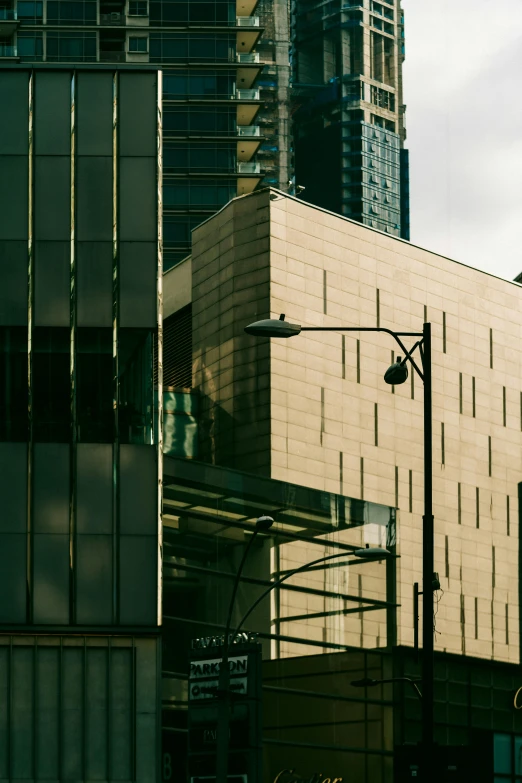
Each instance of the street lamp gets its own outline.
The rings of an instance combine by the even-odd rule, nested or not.
[[[258,532],[262,531],[266,532],[273,525],[273,518],[263,516],[258,519],[254,533],[246,548],[237,572],[230,602],[225,633],[222,659],[219,672],[218,694],[219,698],[216,761],[217,783],[226,783],[228,775],[229,729],[229,690],[230,686],[229,655],[230,645],[238,635],[247,619],[263,599],[274,589],[291,577],[307,570],[320,563],[347,556],[352,554],[364,561],[378,561],[392,556],[389,551],[381,547],[375,547],[355,548],[351,551],[344,551],[322,557],[309,562],[288,572],[270,585],[256,600],[250,607],[233,632],[231,634],[231,619],[240,578],[252,544]],[[349,562],[342,565],[351,565]]]
[[[433,739],[434,721],[433,717],[434,685],[433,581],[434,575],[434,524],[432,498],[432,370],[431,347],[431,323],[424,323],[422,332],[399,332],[380,327],[305,327],[285,321],[285,315],[281,314],[280,319],[265,319],[251,324],[245,327],[246,333],[259,337],[289,338],[305,332],[384,332],[393,337],[400,347],[405,358],[398,357],[385,373],[384,378],[385,382],[392,385],[400,385],[408,379],[408,361],[424,384],[424,503],[423,526],[423,602],[422,731],[422,751],[424,767],[423,780],[428,783],[433,780]],[[402,340],[403,337],[418,338],[411,349],[407,349]],[[421,369],[412,355],[418,347],[421,359]]]
[[[311,569],[315,565],[352,554],[363,560],[374,561],[378,561],[393,556],[389,550],[379,547],[368,547],[355,549],[351,552],[344,551],[321,557],[289,571],[269,586],[256,600],[250,607],[239,623],[237,627],[234,635],[237,635],[250,615],[255,609],[269,593],[291,577],[297,574]],[[348,566],[355,561],[349,562],[342,564]]]
[[[413,688],[418,698],[422,702],[422,695],[417,685],[419,680],[407,677],[395,677],[391,678],[383,679],[363,678],[359,680],[355,680],[350,683],[353,687],[372,687],[383,684],[398,682],[408,682]]]
[[[218,706],[216,763],[216,771],[217,783],[226,783],[228,775],[229,729],[229,698],[230,676],[229,665],[230,635],[232,616],[236,597],[242,573],[250,551],[257,536],[260,532],[266,532],[272,527],[274,520],[265,514],[257,519],[253,533],[244,550],[240,564],[236,574],[229,605],[224,636],[222,658],[219,671],[218,688],[219,701]],[[232,644],[236,637],[237,632],[232,635]]]

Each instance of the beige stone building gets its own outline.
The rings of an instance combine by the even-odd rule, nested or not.
[[[411,371],[407,384],[389,388],[382,377],[398,350],[387,334],[304,333],[289,340],[257,339],[243,333],[247,323],[284,313],[289,321],[308,326],[379,326],[402,331],[421,331],[424,320],[433,323],[433,390],[435,565],[443,589],[436,594],[436,650],[509,662],[519,662],[518,487],[522,477],[522,366],[518,348],[522,327],[521,287],[268,189],[235,200],[193,232],[193,256],[173,271],[167,290],[183,292],[169,304],[171,313],[192,299],[193,351],[193,385],[200,393],[200,458],[205,462],[328,493],[397,509],[397,644],[413,645],[413,583],[422,581],[423,445],[423,387]],[[299,578],[307,585],[319,579],[330,597],[306,596],[294,591],[280,596],[278,628],[280,632],[340,644],[380,648],[386,644],[385,612],[344,613],[335,594],[354,593],[386,597],[384,569],[374,562],[363,568],[313,572]],[[323,536],[325,554],[331,541],[386,544],[381,527],[370,519],[360,527],[340,526]],[[306,542],[293,541],[278,548],[279,572],[310,559]],[[298,652],[289,641],[278,649],[281,656]],[[284,616],[301,618],[285,624]]]

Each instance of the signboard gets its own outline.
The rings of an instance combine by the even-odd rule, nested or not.
[[[228,783],[261,783],[262,776],[261,673],[261,645],[246,633],[230,645],[229,672],[229,772]],[[218,714],[220,702],[219,687],[219,674],[223,659],[216,655],[222,647],[224,637],[209,637],[193,641],[188,685],[189,693],[188,730],[189,748],[188,759],[190,783],[214,783],[216,775],[218,728]]]

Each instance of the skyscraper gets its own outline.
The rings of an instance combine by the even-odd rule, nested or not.
[[[0,61],[31,63],[114,63],[131,66],[155,63],[164,71],[164,262],[167,269],[190,252],[190,231],[234,196],[251,192],[265,176],[278,188],[288,180],[288,142],[279,156],[279,110],[288,113],[288,14],[285,2],[274,17],[271,0],[263,0],[262,19],[256,11],[257,0],[217,0],[213,2],[157,0],[0,0]],[[269,35],[261,56],[255,49],[265,24]],[[280,62],[287,64],[280,85],[275,72]],[[264,67],[263,83],[259,88],[255,82]],[[255,156],[261,144],[265,145],[259,162]],[[284,37],[274,34],[276,22]],[[286,119],[281,132],[287,139]],[[263,125],[257,119],[264,114]]]
[[[292,36],[294,54],[293,60],[294,123],[296,184],[304,187],[304,200],[394,235],[409,239],[408,153],[404,147],[405,135],[402,87],[402,65],[404,58],[404,19],[399,0],[332,0],[324,4],[313,0],[295,0]]]

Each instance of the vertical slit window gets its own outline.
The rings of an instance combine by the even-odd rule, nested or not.
[[[415,398],[415,384],[414,382],[415,372],[412,370],[410,374],[411,384],[411,399],[414,400]]]
[[[413,483],[412,470],[409,470],[409,512],[412,513],[413,509]]]
[[[376,292],[376,318],[377,326],[379,329],[380,325],[380,291],[377,287]]]
[[[398,466],[395,466],[395,507],[398,508],[399,506],[399,470]]]
[[[394,364],[395,363],[395,359],[394,352],[392,349],[391,354],[391,360],[390,364]],[[395,394],[395,386],[393,383],[391,386],[391,393],[394,394]]]
[[[509,645],[509,605],[507,602],[505,605],[505,641],[506,645]]]
[[[424,323],[427,323],[428,317],[427,306],[425,303],[424,308]]]
[[[327,315],[327,271],[323,269],[323,313]]]
[[[480,492],[478,487],[476,487],[476,528],[478,529],[480,526]]]
[[[76,357],[77,375],[77,438],[79,442],[88,442],[109,443],[113,441],[113,398],[112,355],[112,330],[108,328],[78,328],[77,333],[77,353]]]
[[[490,337],[489,341],[490,345],[490,369],[493,369],[493,331],[491,327],[490,329]]]
[[[459,373],[459,411],[461,415],[463,412],[463,378],[462,373]]]
[[[364,459],[362,456],[360,459],[360,488],[361,500],[364,499]]]
[[[346,377],[346,351],[345,336],[343,333],[342,338],[342,378],[345,379]]]
[[[28,440],[28,336],[26,327],[0,327],[0,441],[17,442]]]
[[[492,588],[496,588],[496,551],[495,546],[492,546]]]
[[[461,485],[462,484],[458,483],[457,487],[458,513],[458,524],[460,525],[462,521],[461,518],[462,514],[461,495]]]
[[[505,385],[503,388],[503,426],[506,427],[507,423],[507,393]]]
[[[478,598],[476,597],[475,596],[474,603],[475,626],[475,638],[477,641],[478,637]]]
[[[446,578],[449,578],[449,538],[446,534],[445,539],[445,574]]]
[[[379,446],[378,439],[378,405],[376,402],[374,405],[374,440],[375,446]]]
[[[474,419],[476,416],[476,380],[474,376],[472,378],[472,415]]]
[[[488,436],[488,474],[490,478],[492,475],[492,440],[491,436]]]
[[[321,445],[323,442],[323,436],[325,429],[325,389],[321,386],[321,410],[320,433],[320,439]]]
[[[38,327],[33,330],[33,350],[32,380],[33,400],[33,433],[36,442],[68,442],[70,438],[71,403],[70,362],[70,336],[68,328]]]
[[[446,314],[447,313],[443,312],[443,353],[447,353],[447,345],[446,326]]]
[[[445,428],[444,423],[441,423],[441,461],[442,465],[445,465]]]
[[[340,494],[344,493],[343,492],[343,452],[339,452],[339,474],[340,490]]]
[[[361,340],[357,339],[356,344],[356,367],[357,379],[357,383],[361,383],[360,362],[360,341]]]
[[[506,520],[507,536],[510,536],[510,499],[509,494],[506,498]]]
[[[119,377],[119,434],[121,443],[148,444],[153,444],[153,410],[154,406],[153,385],[153,330],[129,329],[119,329],[119,350],[118,355]]]

